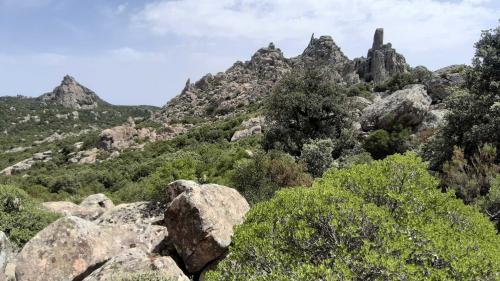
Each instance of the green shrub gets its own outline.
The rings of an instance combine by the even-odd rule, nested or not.
[[[293,157],[278,151],[272,151],[268,153],[258,152],[251,158],[240,160],[236,165],[231,178],[231,186],[235,188],[252,204],[271,198],[276,191],[283,187],[301,186],[310,185],[312,180],[310,176],[304,172],[304,167],[294,161]]]
[[[300,159],[306,163],[306,166],[309,173],[316,177],[320,177],[326,170],[330,168],[333,162],[333,158],[332,154],[334,145],[331,139],[324,139],[320,140],[312,140],[303,146]]]
[[[57,215],[46,211],[40,208],[27,193],[20,189],[13,186],[5,185],[0,185],[0,231],[3,231],[7,235],[10,240],[19,246],[23,246],[27,242],[37,233],[44,228],[58,217]]]
[[[382,129],[380,129],[370,133],[366,139],[363,146],[365,150],[371,154],[374,159],[382,159],[387,156],[396,153],[402,153],[406,151],[406,141],[410,134],[410,129],[396,130],[392,132],[388,132]]]
[[[270,201],[259,203],[250,210],[243,225],[236,228],[228,257],[220,263],[214,271],[208,273],[206,280],[455,280],[498,280],[500,270],[500,240],[492,224],[475,209],[465,205],[449,193],[442,193],[438,188],[438,181],[428,173],[426,165],[413,154],[391,156],[382,161],[375,161],[369,164],[356,165],[344,170],[330,170],[310,188],[285,189],[279,192]]]

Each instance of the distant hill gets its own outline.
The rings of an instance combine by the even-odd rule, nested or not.
[[[0,151],[5,151],[13,148],[28,147],[49,141],[53,139],[62,138],[66,135],[84,134],[119,125],[125,122],[130,118],[134,118],[138,120],[147,119],[159,109],[153,106],[116,106],[104,101],[93,91],[81,85],[72,76],[65,76],[60,86],[56,87],[53,92],[44,94],[37,98],[18,96],[13,97],[9,96],[0,97]]]
[[[63,107],[75,109],[94,109],[101,105],[110,105],[110,104],[101,99],[98,95],[91,90],[83,86],[76,81],[72,76],[66,75],[60,85],[51,92],[45,94],[39,97],[42,101],[49,101],[54,102],[63,106]]]

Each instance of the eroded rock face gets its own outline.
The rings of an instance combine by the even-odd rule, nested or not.
[[[18,281],[75,280],[81,280],[108,260],[132,248],[139,248],[149,254],[160,245],[167,235],[165,227],[127,224],[121,225],[101,225],[73,216],[69,216],[60,219],[48,226],[27,243],[17,257],[16,274]]]
[[[169,257],[161,257],[152,255],[139,248],[134,248],[126,251],[108,261],[101,267],[84,279],[84,281],[113,281],[117,278],[124,275],[124,274],[141,272],[156,271],[166,278],[171,278],[168,280],[177,281],[189,281],[182,271],[177,265],[173,259]]]
[[[170,204],[165,214],[165,223],[169,231],[170,239],[174,245],[177,251],[182,258],[186,267],[189,272],[197,272],[210,262],[222,257],[226,252],[231,240],[234,226],[243,222],[244,216],[249,209],[249,206],[245,199],[235,190],[227,187],[212,184],[204,185],[190,186],[173,200]]]
[[[390,130],[395,124],[399,124],[403,126],[416,126],[421,123],[430,109],[431,103],[431,99],[428,95],[423,85],[416,84],[414,85],[410,85],[401,90],[397,91],[386,97],[377,101],[364,109],[361,118],[361,122],[362,128],[366,131],[376,129],[385,129]]]
[[[53,101],[58,103],[68,108],[77,109],[87,109],[85,110],[93,109],[97,107],[99,103],[105,103],[91,90],[85,87],[80,84],[71,76],[67,75],[63,79],[60,86],[57,87],[50,93],[45,94],[40,97],[43,101]]]
[[[42,203],[42,206],[48,210],[65,216],[75,216],[86,219],[92,220],[97,218],[101,215],[106,211],[114,207],[113,202],[107,197],[103,194],[96,194],[90,196],[83,200],[81,204],[77,205],[71,202],[64,201],[46,202]]]

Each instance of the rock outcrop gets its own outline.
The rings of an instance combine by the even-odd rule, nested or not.
[[[1,171],[0,170],[0,175],[10,176],[12,173],[24,171],[30,169],[35,163],[40,162],[47,162],[51,160],[52,160],[52,151],[44,151],[46,152],[37,153],[35,154],[31,157],[15,164],[6,168]]]
[[[458,88],[464,87],[466,80],[465,73],[467,66],[463,65],[453,65],[434,71],[430,80],[426,84],[429,94],[433,100],[433,102],[438,102],[442,101],[452,94],[455,89]]]
[[[376,83],[380,83],[386,80],[390,77],[399,73],[409,72],[409,68],[404,57],[393,49],[390,43],[384,45],[384,30],[380,28],[375,31],[375,33],[372,47],[368,52],[367,58],[360,58],[355,60],[357,72],[362,79],[366,81],[373,81]]]
[[[43,95],[39,98],[43,101],[49,101],[58,103],[65,107],[75,109],[81,109],[88,110],[97,108],[99,104],[108,104],[101,99],[91,90],[79,84],[72,76],[66,75],[60,85],[51,92]]]
[[[66,216],[74,216],[85,219],[92,220],[96,219],[106,211],[114,207],[113,202],[107,197],[103,194],[96,194],[88,197],[82,201],[80,205],[77,205],[71,202],[64,201],[46,202],[42,203],[42,206],[48,210],[61,215]]]
[[[169,237],[178,253],[182,258],[186,267],[189,272],[197,272],[203,269],[205,265],[221,257],[225,254],[230,243],[234,226],[243,222],[244,216],[249,209],[249,206],[245,199],[235,190],[227,187],[212,184],[202,185],[198,185],[193,182],[189,182],[184,191],[171,202],[165,213],[165,224],[169,231]]]
[[[416,126],[422,122],[430,109],[431,103],[431,98],[428,96],[424,85],[416,84],[407,86],[402,90],[396,91],[388,96],[377,101],[364,109],[361,118],[361,123],[363,130],[367,131],[375,129],[384,129],[391,130],[397,124],[405,127]]]
[[[241,139],[253,136],[262,133],[262,128],[264,124],[264,117],[256,117],[245,121],[241,124],[242,129],[235,132],[231,138],[231,142],[237,141]]]
[[[166,279],[174,281],[189,281],[189,278],[185,275],[172,258],[152,255],[139,248],[132,248],[109,260],[101,267],[87,277],[82,281],[113,281],[128,274],[133,273],[155,271],[157,272]]]
[[[129,119],[129,121],[119,126],[103,130],[100,135],[97,145],[99,148],[109,152],[120,151],[130,148],[140,148],[142,143],[147,142],[152,142],[160,140],[164,140],[172,138],[187,131],[188,125],[165,126],[162,130],[158,131],[152,128],[137,128],[133,119]]]

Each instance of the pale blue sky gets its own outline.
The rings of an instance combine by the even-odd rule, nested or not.
[[[412,66],[423,65],[435,69],[452,64],[469,63],[473,55],[473,43],[478,39],[481,30],[497,26],[500,15],[500,0],[459,0],[449,1],[427,0],[180,0],[173,1],[84,0],[0,0],[0,95],[21,95],[36,96],[55,88],[65,74],[69,74],[113,104],[148,104],[161,106],[181,91],[187,78],[196,80],[206,73],[224,71],[237,60],[247,60],[256,50],[272,41],[289,57],[299,55],[307,44],[311,33],[332,35],[337,43],[350,58],[366,55],[375,27],[384,27],[386,41],[392,42],[394,47],[405,56]]]

